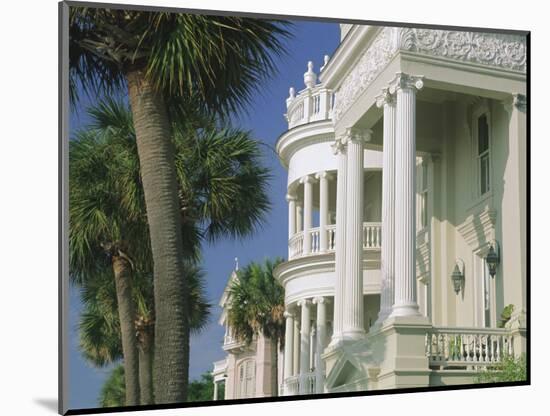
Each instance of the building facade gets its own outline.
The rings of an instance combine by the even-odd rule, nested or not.
[[[276,268],[276,276],[285,288],[286,334],[279,394],[286,395],[472,383],[477,373],[508,355],[526,353],[527,225],[526,37],[522,35],[354,25],[341,25],[342,42],[330,60],[327,56],[318,76],[311,61],[304,76],[305,88],[297,93],[292,87],[286,102],[288,129],[277,141],[277,152],[288,173],[288,261]]]
[[[279,361],[284,359],[276,347],[274,352],[272,343],[262,335],[258,334],[249,345],[235,337],[228,319],[228,314],[230,306],[230,287],[237,278],[238,265],[235,269],[231,274],[219,303],[222,310],[219,322],[225,329],[222,349],[227,354],[225,359],[215,362],[213,368],[214,395],[213,400],[230,399],[238,399],[258,397],[270,397],[278,395],[278,387],[273,373],[277,373],[280,381],[283,373],[277,369],[277,364],[273,358],[273,354],[280,354]],[[221,383],[224,387],[224,396],[219,395]]]

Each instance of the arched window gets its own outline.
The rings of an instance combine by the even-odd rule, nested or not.
[[[247,359],[240,364],[238,369],[239,381],[239,398],[250,398],[254,397],[255,393],[255,360],[251,359]]]

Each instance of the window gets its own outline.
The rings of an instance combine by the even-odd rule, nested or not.
[[[479,196],[483,195],[490,191],[490,148],[489,129],[489,125],[487,113],[485,113],[478,117],[477,122],[477,165],[479,184]]]
[[[428,223],[428,169],[427,165],[423,160],[421,167],[421,178],[420,201],[420,225],[422,229],[427,227]]]
[[[239,367],[239,398],[250,398],[254,397],[255,391],[255,360],[245,360]]]
[[[428,166],[427,162],[424,158],[422,159],[419,158],[417,161],[417,207],[416,211],[417,219],[417,231],[425,229],[428,225]]]
[[[483,319],[484,327],[491,327],[492,322],[491,321],[491,292],[490,288],[491,284],[490,275],[488,270],[488,266],[484,258],[482,261],[483,265],[483,269],[482,276],[483,280],[482,284],[483,288]]]
[[[496,291],[495,282],[490,276],[487,263],[486,264],[485,257],[488,250],[479,250],[474,257],[475,265],[476,307],[476,325],[479,327],[491,328],[496,326],[495,295]]]

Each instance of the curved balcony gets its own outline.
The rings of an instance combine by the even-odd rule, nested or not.
[[[307,232],[301,231],[293,235],[289,240],[289,260],[301,257],[327,253],[334,252],[336,247],[336,224],[326,225],[324,232],[327,233],[327,248],[321,247],[321,232],[320,227],[311,228]],[[365,222],[363,225],[363,250],[376,250],[381,248],[382,234],[380,222]],[[304,252],[304,238],[306,235],[310,242],[310,252]]]
[[[332,91],[326,88],[320,86],[316,86],[312,88],[307,88],[299,92],[297,96],[290,96],[287,101],[288,103],[286,116],[289,129],[304,124],[319,121],[331,120],[332,116],[332,108],[334,100]]]

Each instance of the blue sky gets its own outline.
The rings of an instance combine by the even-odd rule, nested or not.
[[[294,37],[287,42],[287,55],[276,62],[279,73],[259,86],[258,93],[250,104],[247,113],[234,118],[234,126],[252,131],[255,138],[265,143],[265,163],[271,171],[271,196],[272,208],[266,221],[255,236],[242,240],[222,240],[210,245],[205,244],[203,248],[203,265],[207,278],[207,294],[210,301],[215,305],[209,325],[200,335],[191,338],[190,379],[198,379],[202,373],[212,370],[212,362],[225,358],[221,347],[224,330],[217,322],[221,311],[217,304],[230,274],[234,267],[234,258],[238,256],[241,267],[252,261],[260,261],[266,257],[287,256],[287,232],[286,173],[273,150],[277,139],[288,127],[283,115],[289,87],[293,86],[298,91],[304,88],[303,74],[307,69],[307,61],[313,60],[315,73],[319,70],[325,54],[332,55],[339,42],[339,24],[296,21],[293,29]],[[84,362],[78,350],[77,324],[81,307],[77,290],[71,289],[69,304],[70,311],[69,402],[71,408],[98,407],[97,398],[102,384],[110,369],[97,369]],[[85,109],[90,103],[90,99],[84,99],[71,115],[71,132],[86,125],[88,119],[84,114]]]

